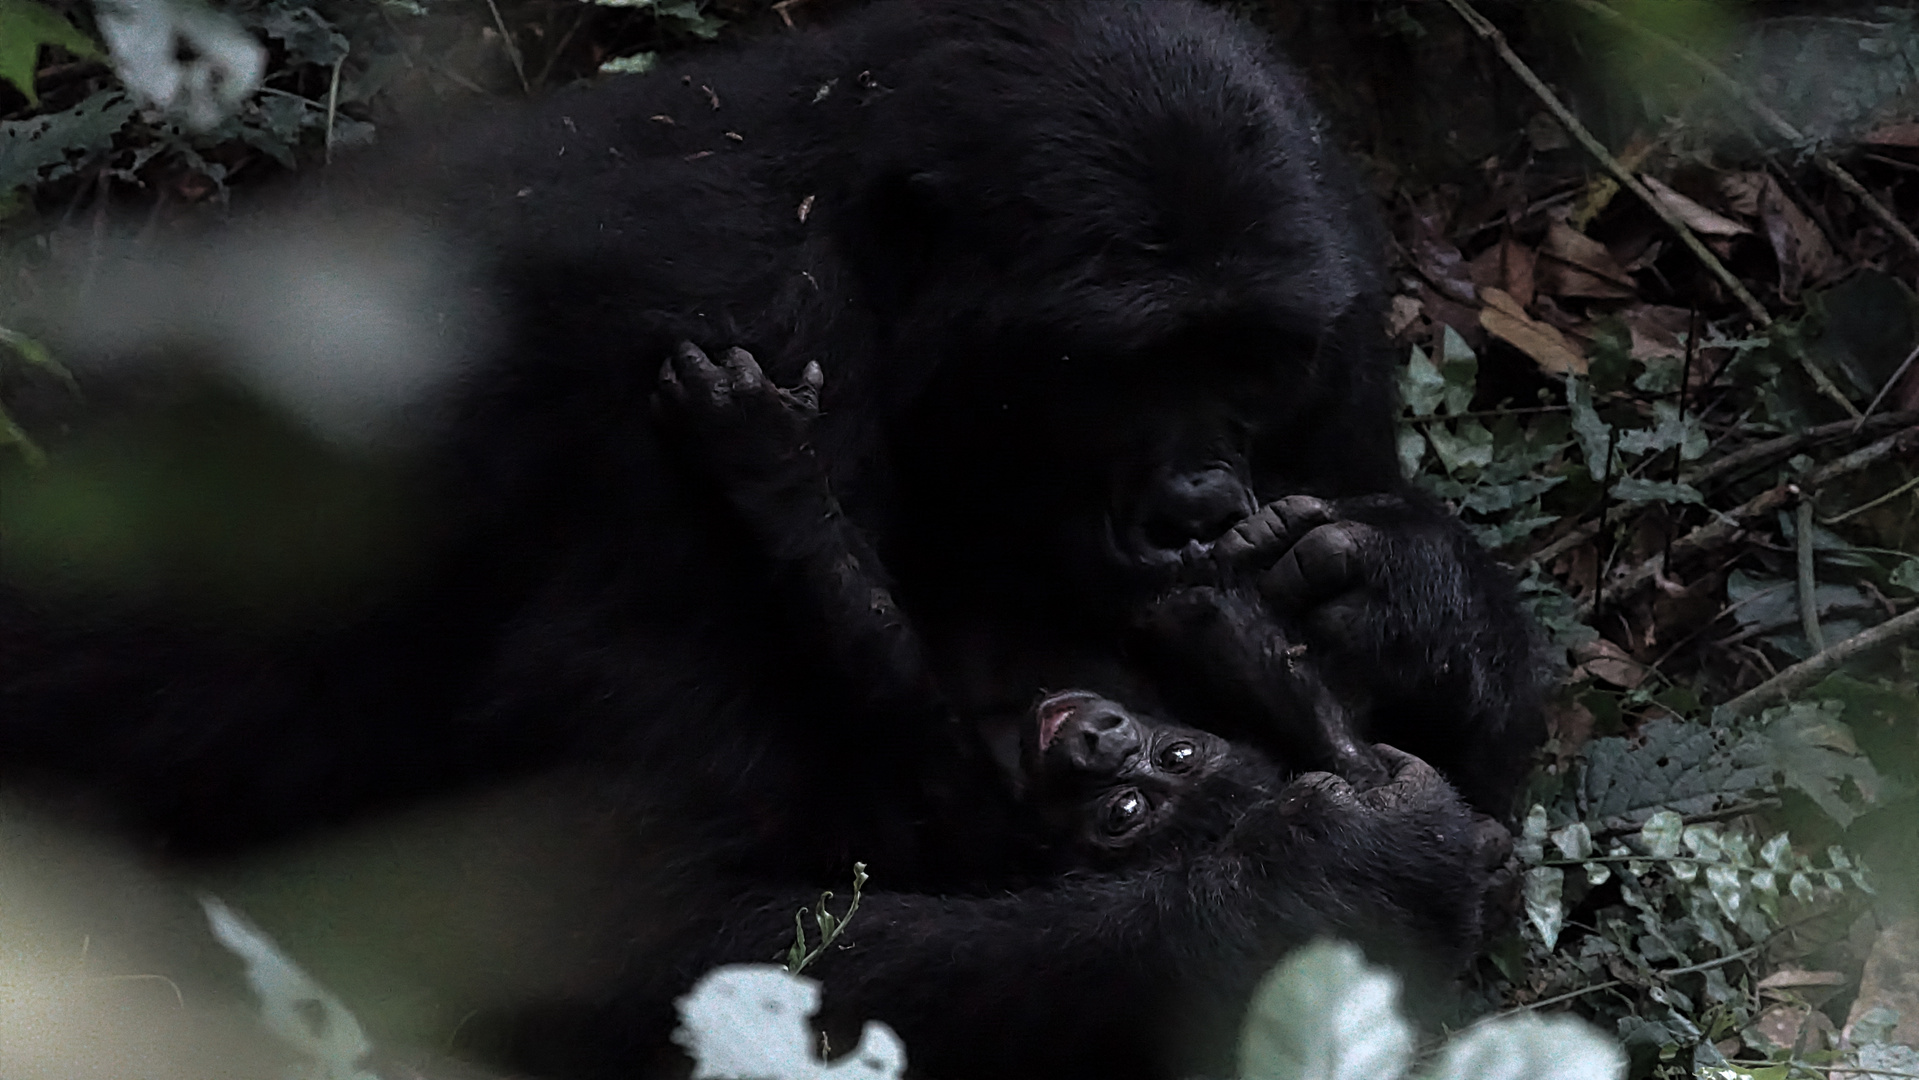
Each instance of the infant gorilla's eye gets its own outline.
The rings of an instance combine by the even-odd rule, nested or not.
[[[1122,835],[1138,826],[1144,819],[1147,808],[1146,800],[1137,789],[1128,788],[1117,791],[1108,799],[1101,810],[1101,824],[1105,832],[1112,836]]]
[[[1197,756],[1197,747],[1192,742],[1180,741],[1166,745],[1159,753],[1156,762],[1160,768],[1170,771],[1182,771],[1191,767]]]

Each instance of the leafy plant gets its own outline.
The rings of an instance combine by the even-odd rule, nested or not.
[[[798,975],[840,937],[858,909],[861,899],[863,886],[868,879],[864,863],[854,862],[852,894],[844,915],[836,916],[828,910],[828,903],[835,895],[830,891],[823,892],[811,911],[819,940],[817,946],[809,947],[804,918],[809,912],[804,908],[795,913],[795,940],[785,955],[784,968],[789,974]]]

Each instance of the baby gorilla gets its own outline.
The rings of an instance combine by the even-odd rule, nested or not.
[[[1121,704],[1088,690],[1069,690],[1048,695],[1035,706],[1019,734],[1017,767],[1010,771],[1016,797],[1039,816],[1042,839],[1053,843],[1060,868],[1106,868],[1170,854],[1222,840],[1248,802],[1274,795],[1284,784],[1278,768],[1255,750],[1204,731],[1136,715]]]

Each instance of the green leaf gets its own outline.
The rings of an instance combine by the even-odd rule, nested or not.
[[[98,58],[101,54],[99,47],[56,12],[35,0],[0,0],[0,79],[10,83],[23,94],[31,105],[39,105],[34,83],[41,47],[49,45],[58,46],[80,58]]]
[[[1639,821],[1652,811],[1669,810],[1681,814],[1702,814],[1772,789],[1775,776],[1771,756],[1763,738],[1751,733],[1697,723],[1660,719],[1644,723],[1637,739],[1610,736],[1589,742],[1579,783],[1591,818]]]
[[[1458,430],[1448,430],[1452,425],[1437,423],[1427,425],[1426,436],[1448,473],[1456,475],[1467,469],[1481,469],[1493,461],[1493,437],[1491,432],[1475,418],[1452,421]]]
[[[1612,430],[1598,415],[1594,407],[1590,383],[1569,373],[1566,377],[1566,390],[1573,432],[1580,446],[1590,474],[1594,479],[1603,481],[1608,474],[1611,454]]]
[[[1415,416],[1423,417],[1432,415],[1444,398],[1446,381],[1435,364],[1429,359],[1425,351],[1416,346],[1412,348],[1408,362],[1399,373],[1399,389],[1402,400]]]
[[[1689,485],[1677,482],[1651,481],[1630,477],[1622,477],[1611,487],[1610,494],[1616,499],[1630,506],[1642,505],[1652,503],[1685,503],[1704,505],[1702,494]]]
[[[1444,328],[1438,369],[1445,382],[1444,402],[1447,412],[1457,414],[1468,410],[1476,390],[1477,360],[1470,347],[1456,330],[1449,325]]]
[[[1244,1080],[1398,1080],[1410,1064],[1415,1043],[1412,1028],[1397,1010],[1398,980],[1387,971],[1367,965],[1357,946],[1323,940],[1299,950],[1266,977],[1255,994],[1241,1035],[1239,1076]]]
[[[114,137],[134,114],[136,106],[120,89],[107,89],[96,93],[64,111],[16,121],[0,122],[0,192],[58,178],[71,172],[74,167],[111,148]]]
[[[1870,761],[1858,755],[1850,729],[1837,719],[1843,707],[1839,702],[1798,702],[1766,711],[1762,718],[1772,766],[1780,772],[1787,785],[1805,794],[1841,827],[1849,825],[1862,811],[1844,796],[1844,785],[1849,781],[1868,806],[1879,801],[1883,783]]]
[[[1683,832],[1683,820],[1679,814],[1669,810],[1661,810],[1652,814],[1641,828],[1640,839],[1646,844],[1649,854],[1656,858],[1671,858],[1677,854]]]
[[[1681,415],[1676,402],[1658,401],[1653,404],[1655,425],[1649,429],[1636,429],[1620,431],[1615,445],[1619,452],[1636,456],[1676,448],[1682,461],[1691,461],[1703,456],[1710,444],[1710,438],[1697,414]]]
[[[1594,851],[1590,830],[1584,822],[1576,822],[1550,834],[1551,839],[1563,858],[1571,860],[1578,860],[1590,857]]]
[[[1910,593],[1919,593],[1919,558],[1908,558],[1889,574],[1889,583],[1897,588]]]

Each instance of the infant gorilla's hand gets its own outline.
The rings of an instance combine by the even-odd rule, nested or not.
[[[723,353],[717,363],[691,343],[683,343],[662,367],[659,376],[659,399],[669,417],[679,426],[704,464],[724,482],[741,483],[768,479],[805,451],[812,421],[818,413],[818,395],[824,379],[818,363],[808,363],[799,386],[790,391],[774,386],[748,351],[734,347]]]
[[[1244,844],[1274,843],[1297,880],[1310,880],[1332,898],[1331,905],[1352,912],[1351,932],[1364,934],[1371,919],[1385,925],[1418,927],[1428,941],[1457,943],[1468,953],[1481,936],[1489,890],[1510,846],[1510,836],[1492,820],[1474,813],[1440,774],[1421,759],[1381,743],[1373,749],[1390,776],[1385,784],[1360,790],[1330,773],[1304,773],[1281,791],[1277,806],[1280,835],[1236,837]]]

